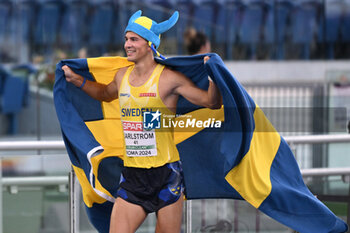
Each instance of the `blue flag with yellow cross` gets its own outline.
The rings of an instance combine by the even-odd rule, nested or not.
[[[186,199],[216,198],[243,199],[272,218],[299,232],[311,233],[318,232],[346,232],[348,228],[345,222],[335,215],[311,193],[304,183],[293,154],[288,145],[267,119],[262,111],[228,70],[219,56],[215,54],[205,54],[210,56],[209,61],[204,65],[202,55],[169,58],[164,60],[156,59],[156,61],[182,73],[192,80],[198,87],[208,89],[208,75],[215,81],[223,97],[223,109],[213,110],[194,105],[181,97],[178,101],[176,122],[189,117],[205,123],[189,129],[180,127],[180,123],[175,125],[174,138],[183,165]],[[112,81],[116,72],[121,68],[133,64],[122,57],[102,57],[98,58],[64,60],[57,64],[54,91],[54,99],[57,115],[61,126],[62,134],[72,165],[82,188],[83,199],[90,221],[99,232],[109,232],[110,215],[120,179],[123,162],[124,141],[118,99],[108,103],[94,100],[81,90],[66,81],[62,69],[62,65],[68,65],[77,73],[92,81],[106,84]],[[219,124],[219,128],[212,127]]]

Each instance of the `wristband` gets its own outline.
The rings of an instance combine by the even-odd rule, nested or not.
[[[83,87],[85,84],[87,79],[85,77],[80,87],[79,88],[79,89],[83,88]]]

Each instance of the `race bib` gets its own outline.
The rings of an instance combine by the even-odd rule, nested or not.
[[[143,123],[141,122],[127,121],[123,121],[122,124],[123,124],[124,134],[126,149],[126,155],[129,157],[157,156],[156,134],[154,129],[145,131],[143,129]]]

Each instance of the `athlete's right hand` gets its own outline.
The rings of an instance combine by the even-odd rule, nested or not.
[[[62,69],[64,72],[66,79],[66,81],[71,83],[78,87],[81,86],[82,82],[83,82],[84,78],[74,72],[69,66],[65,65],[62,68]]]

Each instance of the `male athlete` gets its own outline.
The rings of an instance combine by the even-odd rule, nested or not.
[[[67,66],[62,67],[67,81],[80,88],[92,97],[100,101],[111,101],[118,98],[120,106],[125,139],[125,152],[123,156],[125,168],[122,173],[118,192],[111,216],[110,233],[130,233],[135,232],[145,219],[148,213],[156,212],[157,216],[156,232],[179,233],[181,229],[183,198],[183,180],[181,164],[179,160],[179,154],[173,139],[173,133],[170,129],[161,131],[157,129],[148,131],[140,129],[143,118],[142,113],[144,109],[151,109],[156,119],[161,114],[169,116],[175,116],[178,99],[180,95],[194,104],[213,109],[220,108],[223,102],[217,86],[210,80],[207,92],[194,85],[192,81],[180,73],[157,63],[154,59],[154,53],[160,54],[156,51],[160,42],[160,34],[174,25],[179,17],[176,11],[169,20],[158,24],[152,20],[141,15],[141,11],[137,11],[130,19],[125,31],[125,42],[124,47],[128,61],[135,63],[129,67],[121,68],[116,74],[113,81],[107,85],[89,81],[85,78],[75,73]],[[209,57],[205,57],[204,62],[208,61]]]

